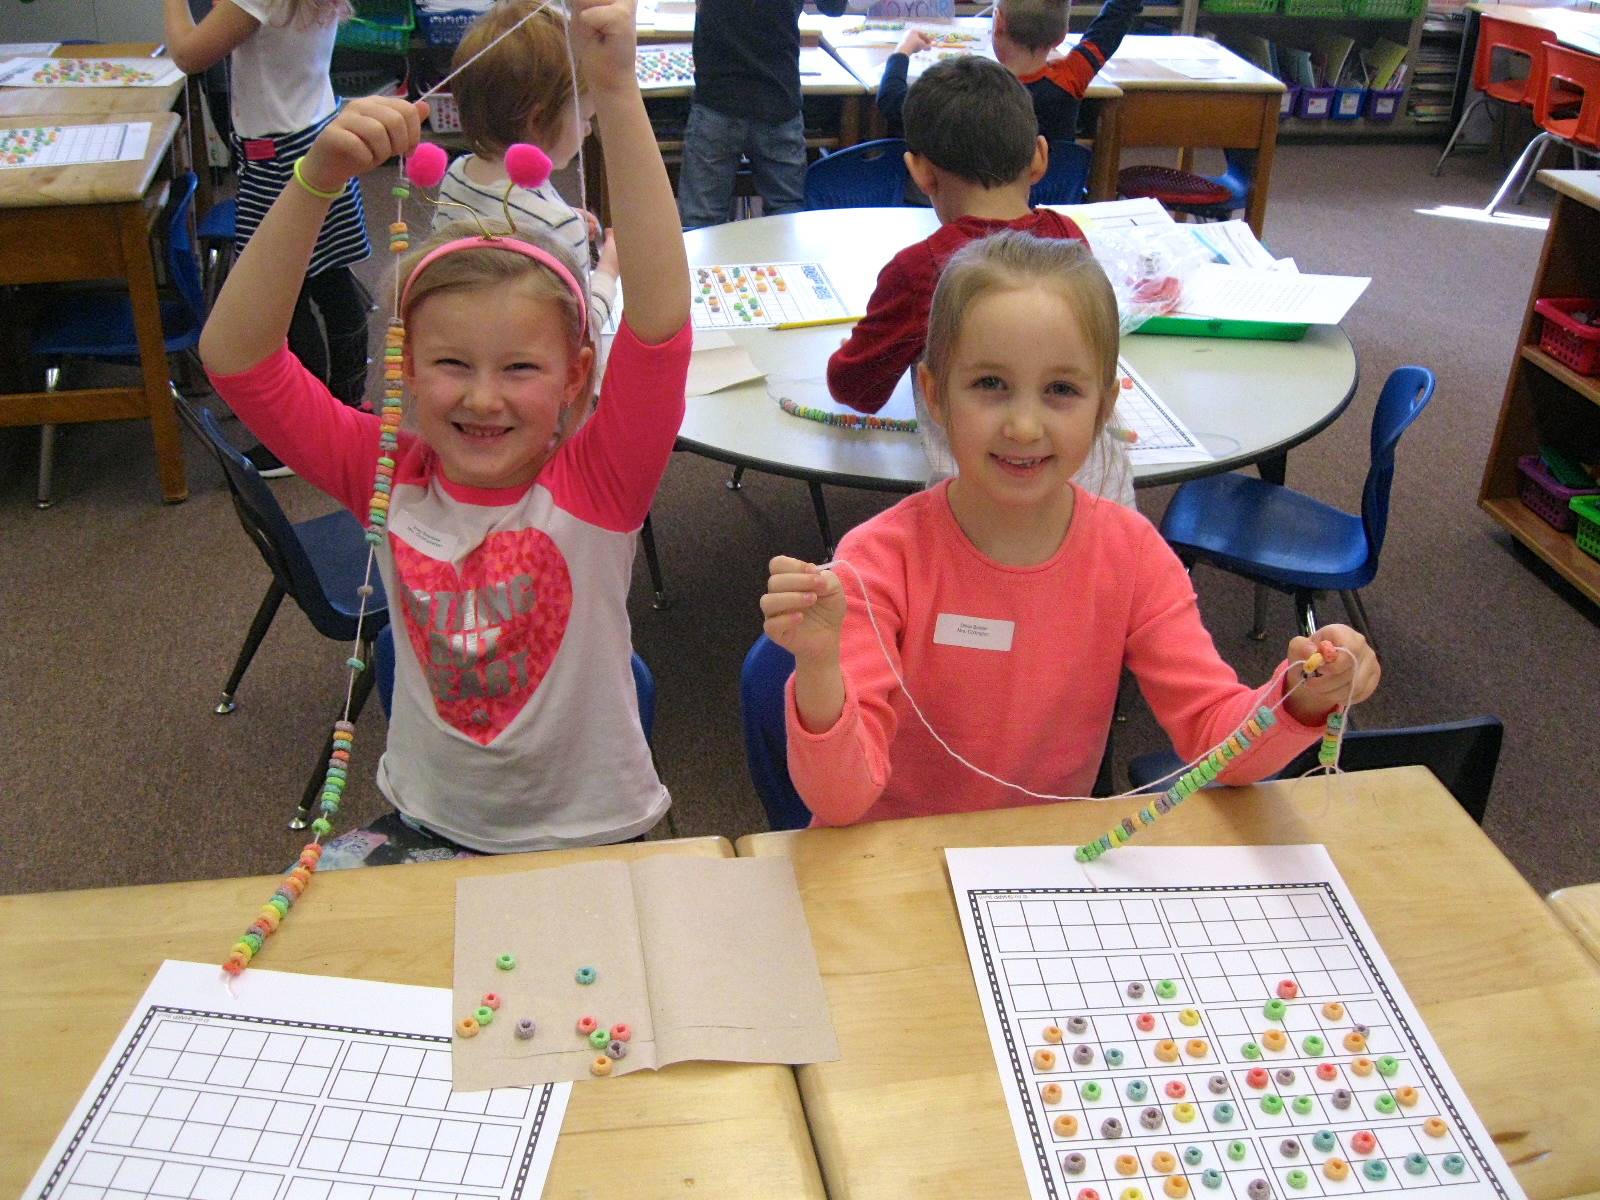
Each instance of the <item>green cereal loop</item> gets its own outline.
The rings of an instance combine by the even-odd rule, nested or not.
[[[1260,1048],[1255,1042],[1251,1041],[1243,1044],[1241,1048],[1241,1052],[1244,1058],[1248,1060],[1256,1060],[1260,1059],[1262,1053]]]
[[[1285,1179],[1289,1186],[1296,1189],[1304,1189],[1310,1180],[1306,1171],[1298,1167],[1287,1172]]]
[[[1399,1066],[1399,1061],[1394,1056],[1386,1055],[1378,1058],[1375,1064],[1379,1074],[1385,1077],[1391,1077],[1397,1073]]]
[[[1247,1155],[1248,1149],[1246,1142],[1236,1140],[1229,1143],[1226,1149],[1226,1153],[1229,1159],[1236,1162],[1243,1161]]]
[[[1302,1044],[1302,1049],[1307,1056],[1320,1056],[1326,1052],[1326,1043],[1321,1036],[1313,1034],[1306,1037]]]
[[[1091,1102],[1099,1101],[1102,1096],[1102,1085],[1096,1081],[1088,1081],[1082,1085],[1081,1094],[1084,1100]]]
[[[1165,979],[1158,981],[1155,985],[1155,991],[1160,998],[1166,999],[1170,999],[1176,996],[1178,989],[1176,983],[1169,979]]]
[[[515,968],[516,964],[516,959],[511,953],[502,953],[495,959],[495,964],[498,969],[504,971],[509,971]]]
[[[1313,1108],[1313,1100],[1311,1096],[1307,1095],[1302,1095],[1294,1098],[1291,1105],[1294,1112],[1299,1115],[1309,1115]]]
[[[1264,1014],[1268,1020],[1281,1021],[1285,1015],[1287,1006],[1282,999],[1274,997],[1267,1000],[1263,1007]]]
[[[1374,1102],[1375,1111],[1384,1115],[1392,1115],[1397,1110],[1397,1102],[1392,1095],[1386,1093],[1378,1096]]]
[[[1282,1113],[1284,1107],[1282,1099],[1275,1094],[1267,1093],[1261,1097],[1260,1106],[1263,1113],[1274,1116]]]
[[[609,1030],[604,1028],[598,1028],[589,1035],[588,1040],[591,1046],[599,1050],[605,1050],[611,1041]]]
[[[480,1006],[474,1010],[473,1017],[478,1023],[480,1027],[487,1027],[493,1022],[495,1015],[495,1010],[487,1006]]]

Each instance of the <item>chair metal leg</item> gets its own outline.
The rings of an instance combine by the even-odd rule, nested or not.
[[[288,824],[289,829],[297,831],[307,829],[313,806],[318,803],[329,760],[333,751],[332,727],[324,741],[322,750],[312,772],[295,815]],[[357,721],[375,685],[376,675],[373,659],[373,640],[363,638],[358,653],[365,667],[357,677],[351,695],[348,719],[353,723]]]
[[[739,490],[742,485],[742,478],[745,471],[745,467],[741,465],[735,467],[732,476],[724,485],[730,490]]]
[[[1296,613],[1300,626],[1300,634],[1310,638],[1319,626],[1314,608],[1315,593],[1304,590],[1295,592],[1295,601]]]
[[[1352,623],[1365,638],[1371,647],[1376,651],[1376,643],[1372,633],[1370,620],[1359,592],[1355,590],[1347,590],[1340,593]]]
[[[1264,641],[1267,635],[1267,610],[1270,588],[1259,582],[1254,585],[1253,610],[1253,625],[1248,635],[1251,641]],[[1280,453],[1264,459],[1257,464],[1258,474],[1264,482],[1282,486],[1286,485],[1287,453]]]
[[[832,535],[821,485],[812,480],[808,485],[817,522],[822,537],[824,557],[831,561],[835,548],[835,543]]]
[[[1270,590],[1264,585],[1258,583],[1254,585],[1252,626],[1248,634],[1249,639],[1255,641],[1264,641],[1267,635],[1267,612]]]
[[[664,582],[652,525],[651,517],[648,513],[642,526],[640,535],[654,594],[653,609],[661,612],[671,606],[671,600],[666,596]]]
[[[1492,215],[1498,208],[1515,183],[1521,178],[1528,163],[1534,160],[1534,156],[1542,153],[1542,146],[1552,139],[1553,135],[1542,131],[1532,139],[1514,164],[1490,202],[1484,207],[1483,212]]]
[[[234,696],[242,678],[273,620],[286,592],[279,582],[274,578],[257,610],[235,664],[223,690],[221,698],[212,711],[218,715],[228,715],[236,710]]]
[[[1457,141],[1474,113],[1489,101],[1487,96],[1479,96],[1472,104],[1467,107],[1446,145],[1432,172],[1433,176],[1437,177],[1441,174],[1444,163],[1453,150]]]
[[[51,489],[57,428],[55,424],[48,423],[41,426],[41,435],[36,503],[38,508],[46,509],[52,506]],[[61,372],[59,367],[51,366],[45,370],[45,388],[48,393],[58,390]]]
[[[1523,177],[1513,202],[1519,205],[1522,204],[1526,190],[1536,175],[1544,155],[1552,143],[1558,141],[1553,135],[1548,135],[1551,139],[1540,146]]]

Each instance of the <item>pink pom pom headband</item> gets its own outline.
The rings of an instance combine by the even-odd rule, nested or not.
[[[437,247],[425,255],[408,276],[401,293],[399,311],[405,312],[412,283],[431,263],[448,254],[465,249],[491,249],[519,253],[543,265],[556,275],[571,291],[577,301],[580,329],[588,328],[588,319],[585,290],[569,270],[557,257],[546,250],[516,238],[482,235],[457,239]]]

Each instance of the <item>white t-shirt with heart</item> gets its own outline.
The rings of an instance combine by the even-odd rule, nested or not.
[[[684,410],[684,384],[691,345],[689,326],[657,347],[641,344],[625,323],[611,348],[597,411],[527,488],[493,490],[463,488],[444,479],[432,451],[413,435],[402,434],[386,538],[378,554],[395,633],[396,675],[388,744],[377,771],[380,790],[402,813],[467,848],[504,853],[625,841],[650,829],[670,806],[639,724],[627,603],[637,536],[667,462]],[[378,419],[343,405],[285,348],[243,374],[211,377],[216,389],[256,436],[287,464],[364,519],[375,470]]]

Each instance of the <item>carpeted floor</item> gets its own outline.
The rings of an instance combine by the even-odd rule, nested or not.
[[[265,566],[242,534],[214,461],[189,443],[190,500],[173,507],[159,505],[147,428],[123,423],[68,428],[59,442],[55,508],[33,509],[35,431],[0,429],[0,892],[147,883],[272,871],[288,860],[299,839],[284,827],[342,695],[341,651],[320,638],[291,604],[281,611],[226,718],[210,712],[267,582]],[[1443,179],[1431,179],[1432,145],[1282,146],[1273,182],[1267,240],[1307,270],[1374,277],[1346,324],[1361,359],[1360,394],[1337,424],[1290,456],[1290,483],[1354,511],[1366,468],[1368,424],[1379,385],[1393,366],[1417,361],[1439,374],[1438,396],[1401,445],[1384,567],[1366,596],[1385,666],[1383,688],[1358,717],[1369,728],[1498,713],[1508,732],[1486,829],[1540,891],[1600,877],[1600,805],[1595,804],[1597,611],[1516,550],[1474,503],[1542,233],[1420,214],[1417,209],[1483,203],[1504,168],[1495,158],[1457,155]],[[765,827],[746,775],[738,722],[738,664],[760,628],[756,602],[772,552],[820,552],[804,485],[752,474],[735,494],[716,463],[676,455],[654,511],[674,606],[653,612],[640,556],[633,605],[636,645],[658,677],[657,759],[677,804],[657,835],[742,834]],[[1246,640],[1251,590],[1240,580],[1202,569],[1195,582],[1220,651],[1250,680],[1272,667],[1293,624],[1287,598],[1274,603],[1275,635],[1262,645]],[[366,763],[345,810],[351,824],[382,811],[370,771],[386,732],[376,703],[362,718],[357,757]],[[1117,740],[1118,760],[1165,743],[1137,697]],[[830,509],[839,531],[872,515],[893,499],[829,488]],[[330,502],[296,479],[272,485],[294,520],[328,510]],[[1143,492],[1144,511],[1158,517],[1167,494]],[[1548,212],[1549,193],[1535,192],[1526,211]],[[1344,619],[1334,601],[1324,619]]]

